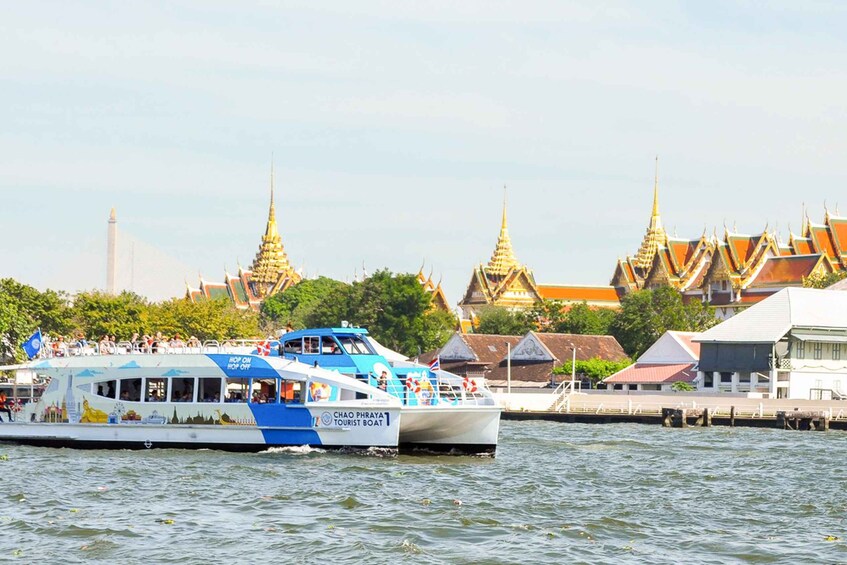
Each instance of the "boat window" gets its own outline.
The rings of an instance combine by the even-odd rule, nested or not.
[[[321,351],[319,350],[320,344],[320,337],[314,336],[313,336],[303,338],[304,346],[303,354],[317,354]]]
[[[226,381],[226,393],[225,402],[244,403],[247,399],[249,393],[248,386],[249,381],[247,379],[237,378],[228,378]]]
[[[337,343],[332,336],[323,336],[321,343],[321,354],[325,355],[340,354],[342,353],[340,348]]]
[[[221,386],[222,382],[220,378],[199,378],[198,397],[198,402],[220,402]]]
[[[280,383],[280,401],[284,403],[289,403],[298,404],[302,403],[302,383],[298,381],[290,381],[282,380]]]
[[[173,378],[171,382],[171,402],[194,402],[194,378]]]
[[[356,335],[350,336],[340,336],[339,339],[347,353],[351,355],[368,355],[372,354],[364,339],[360,336]]]
[[[141,378],[135,378],[133,379],[121,379],[120,384],[120,390],[119,394],[121,400],[139,402],[141,399]]]
[[[166,400],[166,387],[167,379],[163,378],[146,378],[146,390],[145,397],[147,402],[162,402]]]
[[[250,401],[252,403],[277,403],[276,379],[255,379],[252,381]]]
[[[283,353],[292,354],[298,354],[298,355],[302,353],[302,342],[301,338],[297,338],[285,342],[283,348]]]
[[[95,394],[106,397],[110,398],[115,399],[117,394],[116,387],[117,382],[114,379],[109,381],[104,381],[91,384],[94,389]]]

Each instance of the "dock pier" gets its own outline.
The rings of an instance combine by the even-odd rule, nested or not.
[[[847,401],[822,401],[670,394],[636,395],[575,393],[565,402],[554,395],[541,393],[508,395],[494,393],[504,407],[503,420],[542,420],[569,423],[636,423],[676,428],[724,426],[769,428],[791,431],[821,431],[836,430],[847,431]]]

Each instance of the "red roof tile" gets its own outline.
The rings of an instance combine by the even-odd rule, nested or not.
[[[696,377],[698,373],[694,370],[695,364],[634,364],[605,379],[604,382],[611,384],[665,384],[679,381],[692,382]]]

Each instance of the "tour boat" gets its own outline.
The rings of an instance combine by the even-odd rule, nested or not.
[[[409,361],[401,355],[381,346],[363,328],[344,327],[299,330],[283,334],[270,351],[285,358],[336,371],[370,385],[370,390],[384,390],[402,402],[399,441],[401,450],[415,449],[464,453],[494,453],[497,447],[501,408],[484,384],[447,372]],[[387,375],[383,384],[380,380],[384,371]]]
[[[1,369],[30,369],[50,380],[38,401],[24,405],[15,415],[15,421],[0,423],[0,441],[42,446],[90,448],[208,448],[235,451],[261,451],[273,447],[305,445],[324,448],[397,448],[400,425],[400,402],[396,397],[333,371],[282,358],[247,354],[209,353],[159,354],[131,353],[125,354],[57,357]]]

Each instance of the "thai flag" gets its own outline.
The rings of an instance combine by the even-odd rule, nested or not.
[[[439,371],[440,369],[440,359],[441,358],[437,357],[436,358],[432,360],[429,364],[429,370],[434,372],[435,371]]]
[[[257,345],[257,351],[258,355],[263,356],[270,356],[270,341],[267,339]]]

